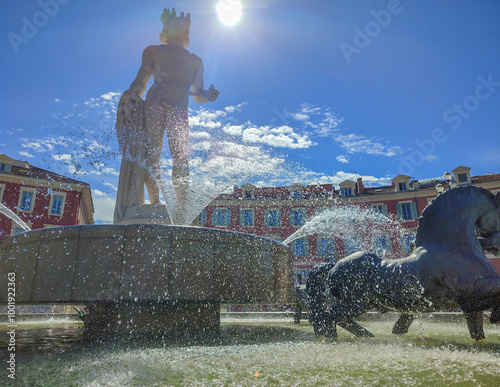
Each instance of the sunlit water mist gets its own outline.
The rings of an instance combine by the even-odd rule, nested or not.
[[[159,183],[168,210],[175,224],[190,224],[203,209],[220,194],[225,193],[232,194],[234,186],[249,183],[259,186],[269,186],[286,185],[299,182],[307,184],[307,174],[299,165],[288,162],[280,155],[274,155],[271,151],[255,145],[242,144],[219,130],[213,129],[208,133],[206,128],[203,132],[204,136],[199,136],[200,132],[195,130],[192,142],[190,144],[189,172],[188,183],[187,201],[184,212],[180,217],[175,217],[177,206],[175,194],[171,176],[171,157],[164,146],[162,177]]]
[[[238,126],[230,114],[242,107],[240,105],[227,107],[223,110],[212,111],[201,108],[197,110],[189,109],[190,134],[188,147],[189,161],[188,196],[184,214],[178,220],[176,198],[171,176],[172,168],[172,161],[166,134],[164,138],[162,157],[160,161],[161,179],[159,183],[164,201],[171,217],[176,224],[189,224],[215,197],[236,185],[251,183],[257,186],[277,186],[295,183],[311,184],[311,174],[301,166],[290,162],[273,147],[262,146],[234,131]],[[49,170],[66,175],[71,174],[76,178],[84,180],[92,185],[96,203],[105,195],[107,203],[115,199],[115,191],[109,191],[110,187],[117,187],[121,156],[115,129],[116,109],[121,93],[113,92],[91,99],[73,111],[53,115],[56,123],[44,125],[44,131],[58,133],[31,140],[29,149],[42,154],[43,160]],[[134,159],[127,155],[127,159]]]
[[[28,225],[21,219],[11,210],[1,203],[0,204],[0,214],[2,214],[6,216],[12,220],[21,227],[24,231],[28,231],[32,228]]]
[[[399,220],[391,214],[385,215],[372,209],[352,204],[342,204],[336,203],[333,207],[325,209],[315,215],[309,220],[299,229],[287,238],[284,242],[286,244],[309,235],[317,234],[344,239],[347,238],[357,237],[360,250],[369,250],[373,247],[372,239],[374,236],[381,235],[399,236],[405,229]]]

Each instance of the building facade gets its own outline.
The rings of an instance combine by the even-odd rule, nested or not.
[[[470,176],[470,168],[461,166],[441,178],[412,180],[410,176],[400,175],[394,177],[390,186],[378,187],[365,187],[361,178],[356,181],[345,180],[337,190],[332,184],[303,186],[298,183],[287,187],[259,188],[249,184],[234,188],[233,193],[220,195],[200,214],[200,225],[211,228],[219,228],[253,234],[283,241],[300,228],[309,219],[323,210],[344,204],[356,205],[399,218],[402,228],[396,232],[339,238],[335,235],[326,235],[316,234],[295,240],[290,245],[295,256],[296,281],[300,284],[304,283],[310,269],[317,264],[329,260],[338,260],[358,250],[365,249],[371,250],[388,258],[396,258],[408,255],[415,236],[419,216],[430,201],[444,190],[453,188],[458,185],[466,185],[471,184],[485,188],[495,193],[500,191],[500,174],[494,174],[475,176]],[[500,259],[491,255],[487,255],[496,268],[500,271]]]
[[[60,226],[94,224],[93,207],[90,186],[83,182],[65,177],[31,165],[24,161],[15,160],[4,154],[0,154],[0,202],[14,213],[32,229],[39,229]],[[0,241],[24,230],[5,215],[0,214]]]

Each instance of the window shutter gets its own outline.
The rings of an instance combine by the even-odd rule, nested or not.
[[[295,225],[295,220],[294,211],[296,210],[291,210],[290,209],[289,214],[290,225],[295,226],[296,224]]]
[[[411,202],[410,204],[411,210],[412,219],[416,219],[418,218],[418,214],[416,204],[415,202]]]
[[[388,206],[385,204],[380,205],[382,206],[382,214],[386,216],[388,216]]]
[[[399,220],[403,220],[402,207],[400,203],[398,203],[396,204],[397,216]]]
[[[224,221],[225,219],[225,226],[229,226],[231,222],[231,213],[230,209],[226,209],[225,212],[226,210],[226,215]]]
[[[346,193],[345,188],[340,188],[341,197],[342,196],[346,196]]]
[[[270,220],[269,222],[270,214],[269,210],[265,210],[264,214],[264,218],[265,224],[266,226],[270,226]]]
[[[281,226],[282,224],[282,217],[281,210],[277,210],[277,226]]]

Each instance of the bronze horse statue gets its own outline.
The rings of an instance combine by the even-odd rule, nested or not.
[[[483,251],[488,250],[498,254],[500,250],[500,193],[494,195],[488,190],[472,186],[455,188],[440,195],[428,204],[420,217],[415,242],[415,248],[410,256],[398,259],[382,259],[373,253],[361,251],[353,254],[337,262],[317,265],[310,272],[307,282],[307,291],[309,299],[310,317],[316,334],[337,338],[336,324],[358,336],[371,337],[371,333],[353,320],[370,310],[403,312],[393,328],[393,334],[406,334],[416,314],[460,307],[465,315],[471,337],[476,340],[484,338],[482,312],[492,308],[491,323],[500,323],[500,275],[488,260]]]

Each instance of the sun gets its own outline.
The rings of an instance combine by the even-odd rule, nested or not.
[[[242,6],[241,1],[237,0],[221,0],[216,4],[216,9],[219,19],[221,23],[228,26],[232,26],[236,24],[240,20],[242,13]]]

